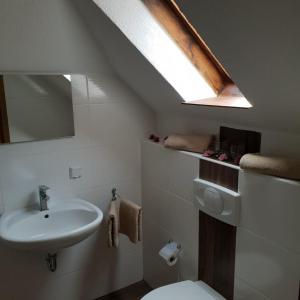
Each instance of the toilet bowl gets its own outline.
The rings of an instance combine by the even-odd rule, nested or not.
[[[195,282],[187,280],[188,281],[184,281],[157,288],[146,295],[140,300],[227,300],[219,294],[210,287],[203,282],[199,281]]]

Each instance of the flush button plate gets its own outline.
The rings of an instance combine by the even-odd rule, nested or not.
[[[234,226],[238,226],[240,221],[240,207],[241,197],[239,193],[235,192],[213,183],[198,178],[194,180],[194,204],[198,209],[211,216],[219,220]]]
[[[211,187],[208,187],[204,189],[203,196],[203,203],[206,208],[213,213],[217,214],[221,214],[223,212],[224,208],[224,200],[219,192],[215,189]]]

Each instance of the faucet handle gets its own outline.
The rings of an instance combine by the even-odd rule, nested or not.
[[[47,186],[45,185],[40,185],[39,188],[39,194],[45,196],[47,196],[47,191],[51,189]]]

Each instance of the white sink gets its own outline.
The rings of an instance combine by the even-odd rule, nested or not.
[[[74,199],[63,201],[51,199],[49,202],[49,210],[42,211],[32,208],[26,208],[3,214],[0,218],[0,237],[3,242],[12,247],[25,250],[50,251],[54,251],[71,246],[85,239],[96,231],[103,218],[103,214],[101,210],[94,205],[84,200],[78,199]]]

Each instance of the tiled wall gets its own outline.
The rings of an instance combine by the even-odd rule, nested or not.
[[[300,205],[300,183],[298,182],[262,175],[249,173],[241,171],[239,176],[240,188],[240,192],[242,195],[242,204],[241,225],[237,231],[236,280],[236,300],[258,300],[262,299],[281,300],[298,300],[300,273],[300,221],[299,217]]]
[[[300,205],[300,183],[268,176],[241,172],[239,178],[242,201],[241,226],[237,230],[236,265],[235,300],[298,300],[300,272],[300,221],[299,217]],[[193,207],[192,201],[192,180],[198,176],[199,160],[192,156],[176,151],[165,149],[160,145],[149,142],[143,142],[142,177],[144,217],[144,278],[154,287],[167,283],[177,281],[178,266],[182,274],[181,279],[197,279],[198,243],[198,214]],[[180,265],[169,269],[162,261],[157,253],[162,246],[170,238],[177,240],[183,244],[184,250]]]
[[[198,212],[194,207],[192,201],[193,180],[197,175],[199,168],[199,163],[197,158],[175,151],[165,149],[160,145],[147,141],[143,143],[142,156],[142,185],[144,220],[144,246],[143,244],[144,276],[145,280],[153,287],[157,287],[172,282],[177,281],[178,278],[196,280],[198,267]],[[158,255],[159,250],[167,243],[170,238],[182,244],[183,251],[179,263],[172,267],[168,267],[166,263]]]
[[[94,203],[106,213],[111,197],[111,187],[117,187],[121,195],[139,203],[141,199],[141,183],[140,142],[152,131],[154,118],[152,113],[115,75],[89,74],[88,79],[81,74],[72,77],[76,137],[67,139],[0,146],[0,195],[6,211],[25,206],[32,203],[38,184],[45,184],[50,186],[54,195],[65,197],[77,196]],[[120,249],[108,249],[106,243],[107,239],[105,221],[97,233],[81,243],[58,253],[58,270],[54,273],[48,272],[45,261],[45,253],[32,253],[13,250],[0,245],[0,299],[7,300],[61,300],[92,299],[140,280],[143,276],[142,255],[142,244],[134,245],[122,236]],[[70,166],[82,166],[83,177],[77,180],[69,180],[68,170]]]

